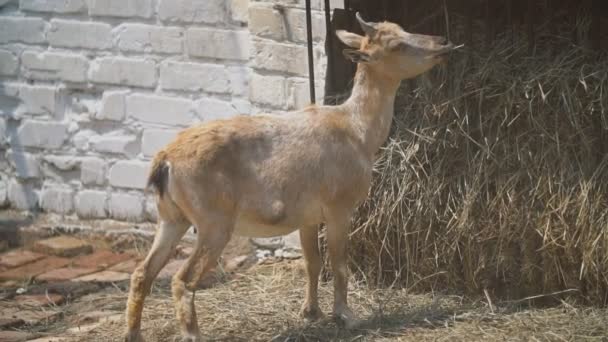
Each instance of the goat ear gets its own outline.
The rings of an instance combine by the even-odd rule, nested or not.
[[[337,37],[345,44],[350,47],[355,48],[357,49],[361,47],[361,43],[363,38],[363,36],[343,30],[337,30],[336,33]]]
[[[348,59],[355,63],[366,63],[371,61],[371,58],[369,54],[363,51],[358,50],[346,49],[344,50],[343,51],[343,55]]]

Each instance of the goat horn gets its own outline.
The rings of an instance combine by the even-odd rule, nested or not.
[[[359,23],[365,34],[371,37],[372,36],[376,33],[376,30],[375,23],[367,22],[363,20],[359,12],[356,13],[356,18]]]

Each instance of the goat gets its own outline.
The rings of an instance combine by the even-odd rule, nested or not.
[[[148,183],[156,192],[159,223],[153,244],[146,258],[132,274],[126,312],[127,328],[126,341],[142,340],[140,329],[143,303],[154,279],[167,261],[178,242],[192,224],[197,228],[197,243],[193,252],[172,280],[172,294],[183,340],[197,341],[201,338],[194,305],[194,295],[198,280],[214,267],[232,234],[254,237],[266,237],[283,235],[299,229],[307,276],[307,290],[301,313],[304,318],[314,320],[324,317],[318,305],[318,281],[321,265],[318,243],[318,225],[325,222],[329,256],[334,276],[334,296],[333,313],[336,320],[347,328],[354,328],[359,321],[347,304],[347,242],[351,217],[358,204],[366,198],[371,182],[374,156],[388,136],[393,115],[396,92],[401,81],[422,74],[444,60],[454,46],[444,38],[407,33],[399,25],[389,22],[373,23],[364,21],[357,12],[357,18],[366,36],[339,30],[335,33],[349,48],[343,52],[346,57],[358,64],[352,93],[347,101],[338,106],[310,106],[304,109],[279,115],[238,116],[227,119],[213,121],[183,130],[173,141],[156,154],[152,164]]]

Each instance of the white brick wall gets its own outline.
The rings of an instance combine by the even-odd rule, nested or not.
[[[71,82],[85,82],[88,65],[88,61],[84,56],[77,54],[71,54],[47,52],[41,53],[38,51],[25,51],[21,56],[22,72],[23,76],[30,79],[43,80],[61,80]]]
[[[200,122],[260,111],[279,111],[301,107],[309,103],[308,94],[304,0],[57,0],[13,0],[9,10],[0,11],[0,152],[0,197],[0,206],[7,204],[16,209],[36,209],[84,218],[110,218],[133,221],[152,220],[157,216],[153,195],[144,191],[150,160],[184,128]],[[313,0],[313,35],[315,46],[317,92],[322,96],[324,68],[323,43],[325,32],[321,0]],[[281,11],[272,8],[277,4],[283,7]]]
[[[73,20],[66,20],[52,19],[51,26],[47,34],[48,41],[51,46],[60,47],[76,48],[95,49],[109,49],[112,45],[111,27],[109,24],[92,22],[85,22]]]
[[[68,14],[81,13],[86,11],[86,4],[85,0],[65,0],[61,1],[53,0],[19,0],[19,6],[22,11],[41,12],[51,12],[55,13]]]
[[[150,88],[156,86],[156,65],[154,61],[148,59],[115,57],[105,57],[94,60],[89,70],[89,77],[92,82],[97,83]]]

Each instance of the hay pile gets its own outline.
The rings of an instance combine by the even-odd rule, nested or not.
[[[608,305],[608,64],[604,55],[584,50],[559,37],[541,38],[532,53],[526,40],[513,43],[510,35],[493,40],[491,49],[484,51],[469,50],[453,57],[447,67],[403,85],[398,96],[393,131],[377,162],[375,178],[369,198],[358,210],[352,234],[351,269],[373,286],[396,284],[422,291],[434,290],[483,294],[484,288],[493,296],[516,298],[575,289],[567,292],[594,304]]]

